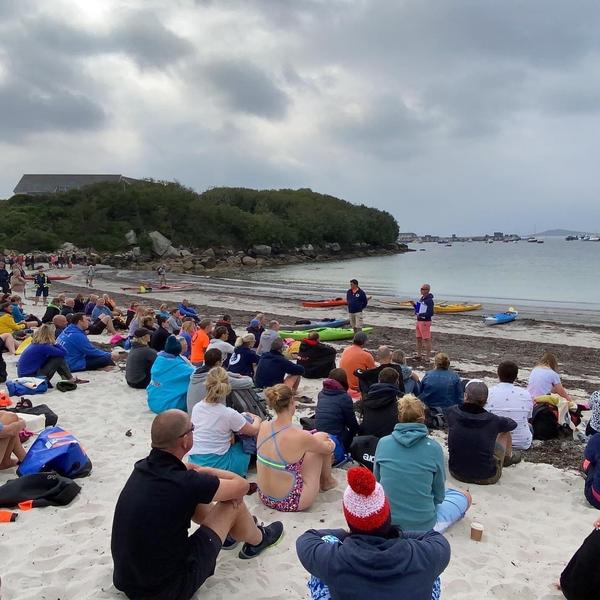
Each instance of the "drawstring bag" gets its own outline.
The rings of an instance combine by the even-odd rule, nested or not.
[[[54,471],[61,475],[71,478],[88,476],[92,469],[92,464],[84,450],[75,436],[59,427],[48,427],[41,432],[30,448],[17,471],[18,476],[49,471]]]
[[[45,378],[33,377],[21,377],[6,381],[6,386],[10,396],[17,396],[19,397],[27,395],[32,395],[44,393],[48,390],[48,382]]]

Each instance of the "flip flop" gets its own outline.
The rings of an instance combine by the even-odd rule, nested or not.
[[[75,378],[73,381],[74,383],[79,384],[85,384],[90,382],[89,380],[79,379],[80,378]]]

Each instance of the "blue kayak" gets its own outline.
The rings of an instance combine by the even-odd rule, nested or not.
[[[302,331],[319,328],[341,328],[349,325],[349,319],[340,318],[336,319],[311,320],[304,320],[300,323],[296,323],[292,325],[285,326],[281,325],[281,329],[286,330]]]
[[[508,312],[498,313],[492,315],[484,317],[485,324],[489,325],[493,325],[502,324],[514,321],[518,316],[518,311],[506,311]]]

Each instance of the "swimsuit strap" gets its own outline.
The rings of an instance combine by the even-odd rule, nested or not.
[[[257,459],[268,466],[279,469],[284,468],[289,464],[282,456],[276,440],[276,435],[281,432],[292,427],[292,424],[289,424],[276,431],[272,422],[271,425],[271,432],[257,447]],[[277,463],[274,461],[259,454],[258,451],[262,446],[263,444],[272,439],[275,450],[281,462]]]

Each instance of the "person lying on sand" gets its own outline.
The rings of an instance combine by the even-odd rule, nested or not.
[[[320,490],[326,491],[335,487],[336,482],[331,473],[332,459],[335,444],[325,432],[310,433],[292,424],[296,406],[292,390],[284,384],[279,384],[264,390],[269,407],[276,412],[276,419],[261,424],[257,440],[257,480],[260,498],[265,506],[283,512],[296,512],[308,509],[314,502]]]
[[[278,543],[283,534],[283,524],[278,520],[269,525],[257,525],[243,499],[251,487],[246,480],[230,472],[183,463],[182,459],[192,448],[193,425],[185,412],[173,409],[160,414],[154,419],[151,429],[152,450],[148,456],[136,464],[116,503],[112,530],[111,549],[114,565],[113,578],[114,586],[131,598],[152,598],[156,600],[189,600],[214,572],[218,555],[229,534],[228,549],[235,547],[240,540],[244,543],[238,557],[242,559],[255,558],[268,548]],[[187,536],[192,520],[201,526],[191,535]]]

